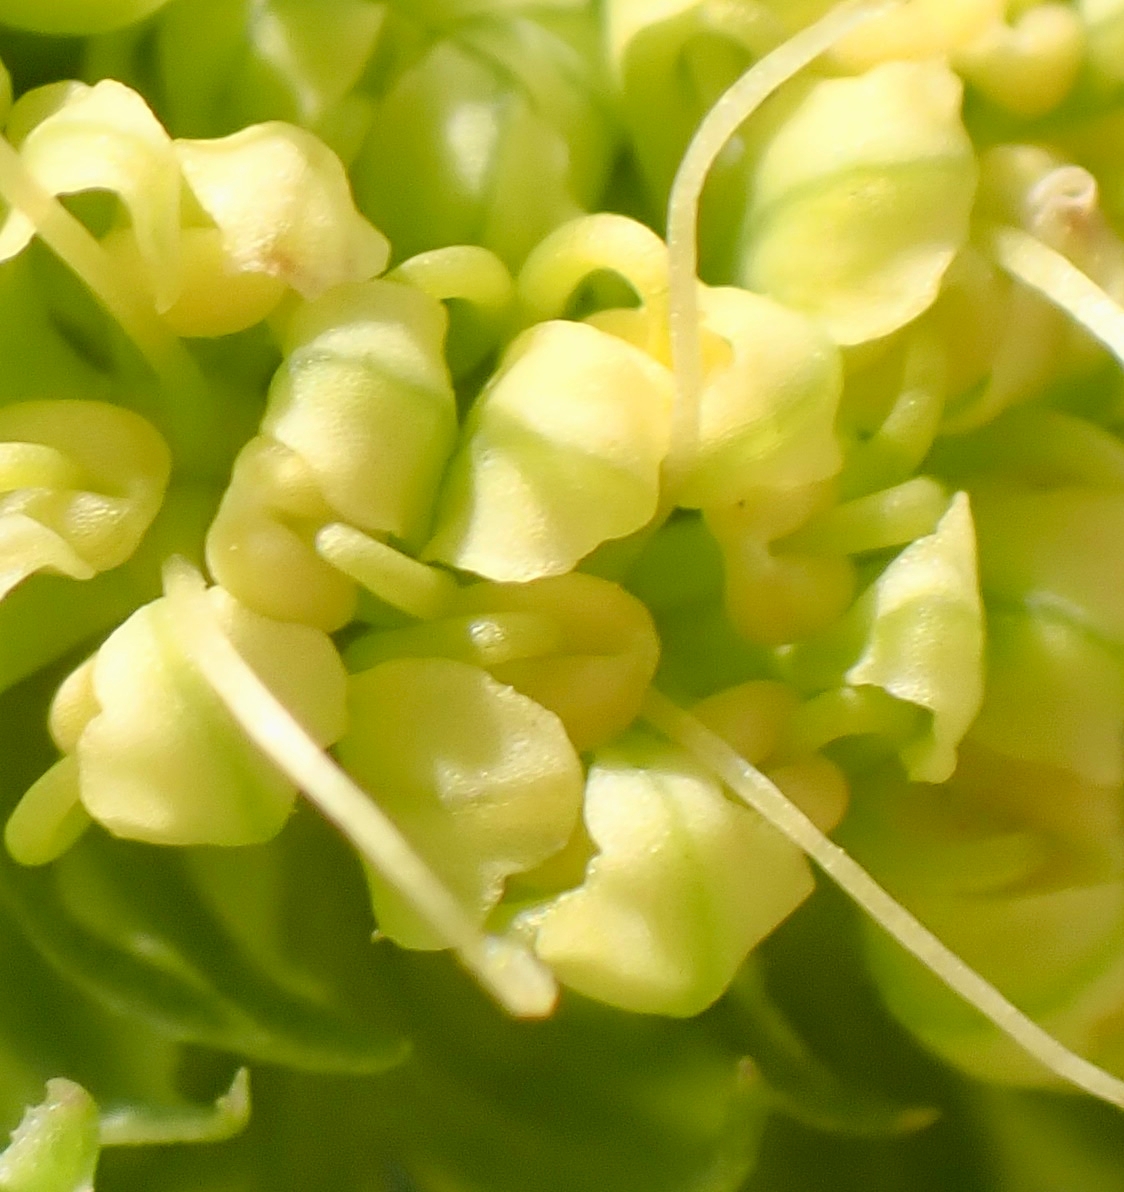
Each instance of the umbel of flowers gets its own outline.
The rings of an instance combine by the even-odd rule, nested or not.
[[[0,346],[29,362],[0,392],[0,686],[67,662],[46,714],[56,757],[13,804],[3,836],[12,861],[66,884],[105,865],[106,837],[164,847],[170,868],[209,850],[285,848],[301,792],[341,831],[360,863],[378,936],[414,952],[449,950],[515,1016],[548,1016],[563,989],[623,1012],[688,1019],[738,996],[754,951],[812,894],[814,860],[871,915],[865,963],[892,1013],[932,1049],[974,1077],[1024,1088],[1070,1082],[1124,1105],[1124,670],[1124,450],[1119,439],[1124,245],[1114,230],[1122,191],[1092,130],[1117,128],[1119,5],[908,4],[884,10],[807,4],[608,3],[601,30],[585,15],[509,16],[436,3],[431,23],[341,0],[325,6],[326,30],[354,29],[355,60],[333,73],[313,32],[280,3],[270,26],[297,55],[287,67],[239,4],[213,2],[253,67],[228,80],[232,108],[263,115],[233,132],[212,100],[191,105],[174,51],[195,37],[182,1],[150,17],[147,56],[123,32],[89,43],[92,63],[116,58],[138,88],[107,78],[34,87],[9,106],[0,151],[0,304],[13,321]],[[345,1071],[344,1044],[316,1042],[315,998],[289,988],[305,1036],[234,991],[221,1027],[174,1007],[190,979],[152,959],[166,985],[153,999],[178,1038]],[[83,1090],[57,1081],[0,1162],[0,1187],[27,1188],[52,1121],[74,1142],[74,1171],[43,1187],[79,1188],[98,1153]],[[41,32],[102,33],[161,6],[64,4],[48,20],[10,1],[0,18]],[[107,981],[60,912],[27,910],[38,948],[98,991]],[[666,239],[635,216],[598,211],[616,136],[630,142],[634,213],[669,205]],[[245,1121],[237,1087],[212,1110],[186,1109],[157,1139],[218,1137]],[[413,212],[390,182],[396,146],[431,180]],[[530,144],[553,188],[551,205],[533,203],[517,153]],[[446,141],[426,137],[442,78]],[[354,1070],[401,1059],[388,1043]],[[191,880],[216,904],[223,889],[204,874]]]

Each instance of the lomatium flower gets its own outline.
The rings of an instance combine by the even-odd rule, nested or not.
[[[692,1],[518,4],[451,0],[416,5],[171,0],[165,5],[69,3],[43,13],[0,1],[0,21],[79,36],[88,79],[36,85],[14,99],[0,150],[0,374],[0,687],[6,851],[0,877],[0,1112],[33,1104],[0,1160],[5,1192],[82,1192],[105,1146],[246,1138],[178,1176],[163,1156],[100,1169],[104,1187],[473,1187],[489,1192],[752,1190],[813,1144],[761,1129],[771,1113],[826,1131],[886,1139],[951,1116],[944,1138],[1012,1137],[1028,1110],[1011,1090],[1077,1087],[1121,1107],[1122,750],[1120,365],[1124,358],[1116,5],[912,0],[890,5]],[[894,1095],[818,1056],[807,1001],[823,986],[847,1046],[908,1060]],[[835,924],[815,871],[835,880],[868,920],[860,933]],[[232,1056],[269,1066],[258,1121]],[[1033,1135],[1066,1139],[1065,1113],[1048,1101],[1051,1128]],[[884,1010],[947,1067],[905,1045]]]

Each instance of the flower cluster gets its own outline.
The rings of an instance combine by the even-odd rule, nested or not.
[[[948,1113],[996,1140],[996,1192],[1031,1188],[1008,1153],[1043,1103],[1056,1152],[1085,1164],[1089,1191],[1112,1188],[1063,1109],[1023,1093],[1071,1084],[1124,1108],[1124,174],[1124,3],[931,0],[833,6],[825,0],[544,0],[321,0],[72,0],[49,5],[0,0],[0,49],[11,61],[0,142],[0,803],[0,946],[27,994],[0,994],[0,1113],[36,1100],[0,1161],[2,1192],[81,1192],[104,1146],[228,1139],[251,1121],[243,1059],[288,1072],[270,1107],[349,1099],[387,1120],[338,1187],[526,1189],[745,1189],[785,1151],[761,1132],[778,1114],[823,1131],[896,1140]],[[895,1035],[879,1045],[911,1060],[917,1085],[876,1090],[823,1062],[799,1035],[800,989],[836,963],[878,991],[853,1010],[855,1032],[908,1031],[948,1072]],[[213,1188],[306,1187],[319,1153],[308,1143],[292,1172],[263,1150],[252,1123]],[[859,905],[862,917],[817,928],[816,865]],[[82,1023],[75,1045],[56,1045],[26,1008],[37,999]],[[204,1187],[152,1160],[141,1185]],[[106,1162],[110,1187],[131,1187],[129,1163]]]

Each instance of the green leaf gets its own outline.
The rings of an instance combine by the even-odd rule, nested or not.
[[[677,1020],[624,1013],[568,994],[552,1019],[514,1029],[440,957],[415,954],[389,956],[385,974],[416,1040],[415,1060],[388,1075],[371,1113],[391,1120],[402,1162],[420,1184],[484,1192],[570,1192],[593,1188],[616,1192],[736,1192],[754,1163],[765,1119],[764,1091],[754,1071],[721,1039],[708,1018]]]
[[[348,1072],[379,1071],[402,1060],[406,1045],[400,1033],[373,1006],[361,1014],[338,992],[310,973],[252,951],[212,907],[177,852],[122,843],[91,833],[54,866],[33,870],[19,868],[5,858],[0,865],[0,902],[50,964],[102,1005],[128,1010],[130,1017],[172,1039],[202,1044],[259,1060],[309,1070]],[[363,904],[351,903],[353,915]]]
[[[751,961],[737,974],[722,1009],[733,1018],[739,1039],[744,1042],[770,1089],[773,1104],[779,1112],[817,1130],[837,1136],[878,1138],[913,1132],[925,1128],[940,1116],[938,1109],[898,1104],[881,1094],[865,1088],[848,1073],[837,1072],[814,1054],[770,995],[756,965]]]

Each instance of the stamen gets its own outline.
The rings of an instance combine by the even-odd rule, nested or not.
[[[82,281],[126,333],[166,387],[176,392],[205,390],[205,383],[193,359],[181,342],[144,303],[120,285],[111,259],[93,235],[52,195],[39,184],[9,141],[0,136],[0,197],[34,224],[38,236]]]
[[[1124,1082],[1073,1052],[1024,1014],[989,982],[969,966],[884,889],[848,853],[832,841],[766,777],[696,719],[651,688],[644,705],[644,717],[670,739],[686,749],[728,785],[730,789],[805,852],[865,912],[929,970],[1053,1074],[1096,1097],[1124,1110]]]
[[[668,293],[668,270],[667,247],[654,232],[633,220],[613,213],[598,213],[577,218],[555,230],[531,252],[518,276],[517,283],[524,321],[529,324],[559,317],[579,285],[594,273],[603,270],[616,273],[631,287],[656,320],[662,322]]]
[[[996,262],[1009,274],[1044,297],[1075,320],[1103,345],[1124,365],[1124,309],[1106,292],[1064,256],[1022,230],[1009,226],[992,228],[989,238],[989,247]]]
[[[385,543],[343,523],[329,523],[316,534],[315,549],[321,557],[383,601],[421,620],[437,619],[449,611],[458,589],[455,580],[446,572],[419,562]]]
[[[482,984],[509,1012],[522,1017],[541,1017],[550,1013],[558,995],[553,975],[522,945],[515,941],[482,935],[455,899],[375,802],[321,749],[242,658],[211,613],[202,576],[184,560],[174,557],[164,567],[164,589],[172,607],[182,649],[248,736],[341,831],[367,861],[404,896]]]
[[[670,193],[667,226],[670,279],[670,330],[673,367],[678,395],[672,423],[672,446],[665,468],[668,484],[673,490],[688,471],[697,446],[702,369],[697,296],[697,227],[701,194],[711,167],[741,125],[768,97],[858,25],[894,6],[897,0],[885,0],[881,3],[844,3],[758,61],[719,98],[700,123],[680,163]]]
[[[500,312],[509,305],[513,292],[512,278],[503,262],[489,250],[476,245],[454,245],[419,253],[403,262],[386,276],[386,280],[399,281],[412,285],[440,301],[460,298],[486,310]]]

